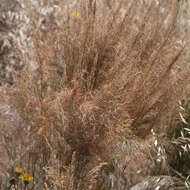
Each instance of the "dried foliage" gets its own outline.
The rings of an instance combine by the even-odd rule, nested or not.
[[[189,70],[185,70],[183,57],[188,48],[180,35],[181,30],[179,21],[180,9],[180,2],[176,0],[139,2],[138,0],[111,2],[107,1],[103,4],[95,0],[90,1],[79,1],[73,11],[68,7],[62,26],[58,26],[54,23],[47,21],[47,30],[43,29],[36,31],[33,37],[36,65],[35,72],[26,67],[19,75],[15,73],[14,86],[5,88],[0,96],[0,116],[1,122],[0,126],[2,130],[1,137],[5,149],[2,154],[8,155],[7,165],[12,168],[21,163],[25,169],[30,171],[38,182],[31,185],[31,189],[117,189],[125,189],[138,182],[148,175],[162,174],[168,174],[168,170],[158,169],[156,164],[151,164],[157,157],[151,145],[155,142],[155,136],[151,137],[151,129],[155,131],[158,136],[171,130],[175,117],[178,112],[178,100],[183,98],[188,87],[189,81]],[[127,150],[123,151],[123,158],[120,159],[121,145],[127,141]],[[5,100],[9,111],[2,112]],[[18,148],[14,154],[9,152],[14,151],[14,142]],[[146,171],[142,171],[141,165],[145,166]],[[10,119],[10,114],[13,114],[15,118]],[[167,168],[167,161],[162,165]],[[11,176],[11,171],[6,170]],[[137,175],[140,170],[140,176]]]

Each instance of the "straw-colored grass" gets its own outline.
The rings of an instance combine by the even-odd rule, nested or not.
[[[188,87],[189,79],[189,71],[184,69],[184,54],[188,48],[180,35],[181,30],[179,21],[180,9],[180,2],[176,0],[141,2],[136,0],[112,2],[106,1],[104,5],[97,1],[79,1],[74,10],[67,9],[62,26],[56,26],[49,22],[47,30],[38,30],[33,37],[37,68],[35,72],[26,67],[19,76],[15,77],[14,86],[5,88],[0,97],[0,104],[5,100],[10,109],[16,112],[17,118],[8,126],[11,122],[1,122],[0,127],[6,130],[1,134],[4,145],[4,152],[14,164],[7,161],[8,168],[21,164],[25,169],[30,170],[36,181],[32,189],[65,189],[69,190],[96,189],[121,189],[127,188],[148,176],[154,174],[153,170],[166,174],[168,170],[156,170],[157,165],[148,167],[151,161],[149,154],[154,157],[151,147],[152,140],[151,133],[152,128],[159,135],[166,134],[172,127],[178,111],[178,101],[183,98]],[[128,142],[129,149],[123,159],[118,159],[118,154],[124,141]],[[135,176],[140,170],[139,165],[143,165],[148,170],[142,172],[140,177]],[[6,113],[2,113],[0,117],[2,121],[6,120]],[[13,152],[13,143],[16,147],[16,151],[13,156]],[[115,163],[114,160],[122,160],[123,163]],[[127,159],[129,163],[124,163]],[[139,162],[135,166],[135,161]],[[9,175],[13,175],[10,170]],[[7,143],[11,145],[6,147]]]

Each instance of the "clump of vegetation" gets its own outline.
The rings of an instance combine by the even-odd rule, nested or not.
[[[184,98],[188,89],[189,77],[189,71],[184,68],[184,57],[187,47],[181,36],[180,20],[180,2],[176,0],[140,2],[136,0],[111,2],[105,1],[103,6],[100,2],[90,1],[79,1],[74,11],[68,7],[62,26],[55,25],[51,20],[47,22],[47,30],[39,29],[33,36],[36,64],[36,72],[32,71],[26,66],[18,76],[15,72],[14,85],[4,88],[0,96],[0,110],[6,110],[6,112],[1,111],[0,117],[1,123],[1,143],[4,148],[1,154],[7,157],[7,166],[6,170],[9,174],[15,165],[22,164],[37,180],[31,189],[75,189],[79,190],[86,189],[128,189],[148,176],[163,175],[173,175],[169,163],[165,149],[167,134],[171,131],[178,116],[178,101]]]

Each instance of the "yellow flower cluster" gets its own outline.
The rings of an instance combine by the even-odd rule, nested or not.
[[[33,180],[33,176],[30,176],[30,175],[26,173],[22,174],[23,170],[22,168],[17,167],[15,168],[15,172],[18,176],[18,177],[24,181],[32,181]]]
[[[16,167],[15,169],[15,173],[21,174],[23,172],[22,168]]]
[[[15,176],[10,177],[10,178],[7,185],[8,189],[12,189],[10,188],[14,186],[15,190],[18,190],[18,187],[20,183],[20,178],[23,182],[25,187],[24,189],[26,189],[26,188],[29,183],[29,182],[33,180],[33,176],[28,175],[30,174],[24,173],[23,174],[23,169],[19,167],[16,167],[14,171],[15,175]]]
[[[22,175],[21,176],[20,178],[24,180],[22,181],[32,181],[33,180],[33,176],[30,176],[30,175],[26,173]]]

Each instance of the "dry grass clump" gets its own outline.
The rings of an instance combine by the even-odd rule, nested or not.
[[[142,171],[141,179],[147,175],[155,175],[151,172],[156,168],[148,168],[150,161],[148,143],[145,143],[152,128],[159,134],[167,131],[177,112],[177,101],[183,97],[189,80],[189,71],[183,70],[183,57],[186,47],[182,38],[178,36],[180,31],[178,17],[180,10],[180,4],[177,0],[143,2],[132,0],[125,3],[121,1],[111,5],[107,2],[108,8],[96,1],[80,1],[74,11],[68,8],[62,27],[50,23],[47,31],[41,30],[36,33],[33,38],[36,55],[36,61],[37,69],[35,73],[26,68],[20,75],[20,78],[15,77],[15,85],[6,89],[6,94],[1,96],[7,99],[7,103],[11,109],[16,111],[21,123],[15,122],[15,131],[21,127],[22,139],[19,144],[25,146],[27,151],[23,159],[30,159],[22,165],[33,172],[38,181],[34,189],[97,189],[116,189],[129,187],[139,181],[132,177],[140,170],[134,162],[136,158],[139,166],[145,164],[147,171]],[[112,165],[116,155],[114,150],[121,149],[118,143],[135,136],[143,143],[141,147],[137,142],[129,144],[131,151],[123,160],[129,160],[125,171],[120,170],[119,165],[115,164],[113,174],[115,179],[121,180],[121,183],[113,180],[105,187],[99,185],[100,180],[110,178],[109,173],[105,174],[105,163]],[[124,180],[129,176],[133,181]],[[33,147],[28,150],[31,141]],[[15,142],[18,135],[14,135]],[[9,122],[5,123],[6,129]]]

